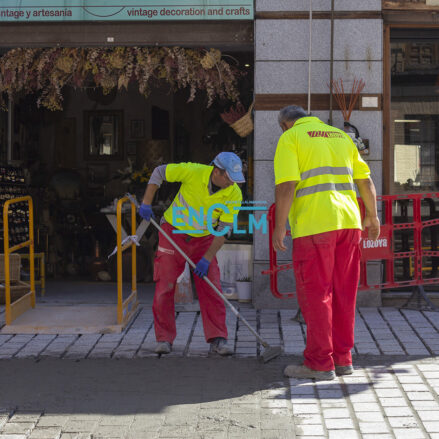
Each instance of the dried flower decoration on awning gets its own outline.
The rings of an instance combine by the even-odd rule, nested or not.
[[[208,108],[217,98],[230,100],[234,102],[238,99],[237,81],[241,73],[236,67],[229,64],[223,59],[219,50],[188,49],[179,47],[112,47],[110,48],[16,48],[5,53],[0,59],[0,105],[5,108],[5,93],[12,99],[15,93],[38,94],[37,105],[53,110],[62,110],[63,97],[62,92],[63,87],[70,86],[77,88],[102,87],[105,95],[116,87],[120,90],[127,89],[130,82],[137,82],[140,93],[147,97],[152,89],[164,82],[168,83],[173,90],[189,88],[189,102],[194,99],[198,91],[206,91]]]

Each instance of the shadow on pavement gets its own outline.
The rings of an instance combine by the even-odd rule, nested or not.
[[[0,360],[0,410],[39,411],[54,414],[103,414],[116,415],[142,413],[159,413],[171,406],[180,405],[203,404],[204,408],[223,408],[234,399],[240,403],[259,403],[262,391],[271,389],[272,398],[289,399],[290,381],[282,376],[283,367],[290,363],[299,363],[299,357],[284,357],[265,364],[254,359],[194,358],[177,358],[114,360],[83,360],[79,361],[44,359],[40,361],[24,360]],[[373,359],[365,357],[357,360],[357,366],[372,367],[370,378],[372,382],[356,385],[352,393],[360,393],[368,389],[380,374],[389,373],[387,367],[404,358]],[[325,389],[339,386],[339,380],[324,383]],[[291,384],[293,389],[299,383]],[[373,365],[378,368],[373,372]]]
[[[37,362],[30,360],[0,360],[0,409],[39,410],[52,413],[124,414],[141,413],[157,413],[172,405],[208,403],[221,404],[222,400],[247,396],[268,388],[284,387],[287,383],[282,376],[282,367],[285,361],[277,360],[265,365],[254,359],[191,359],[166,358],[162,359],[106,360],[42,360]]]

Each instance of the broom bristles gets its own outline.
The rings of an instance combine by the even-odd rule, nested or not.
[[[354,78],[351,92],[349,98],[349,103],[347,103],[347,97],[345,92],[344,87],[343,79],[339,78],[339,79],[330,81],[327,87],[333,90],[332,93],[343,115],[344,121],[349,121],[351,115],[360,94],[365,86],[365,81],[361,79]]]

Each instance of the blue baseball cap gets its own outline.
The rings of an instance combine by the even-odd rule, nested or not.
[[[238,183],[244,183],[245,179],[242,170],[242,164],[241,160],[235,153],[229,152],[220,152],[215,158],[212,162],[215,166],[226,171],[227,175],[233,182]]]

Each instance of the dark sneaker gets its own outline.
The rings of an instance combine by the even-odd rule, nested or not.
[[[288,365],[284,370],[284,375],[291,378],[304,379],[327,380],[333,380],[336,376],[334,370],[328,371],[319,371],[311,369],[304,365]]]
[[[352,365],[342,366],[337,366],[336,364],[335,368],[335,372],[337,376],[350,375],[354,373],[354,369]]]
[[[227,345],[227,341],[226,339],[221,337],[218,337],[213,339],[210,343],[210,353],[216,353],[222,356],[226,356],[231,355],[233,354],[233,350]]]
[[[165,341],[163,342],[158,342],[158,343],[155,349],[155,353],[160,354],[168,354],[171,352],[172,348],[171,343]]]

